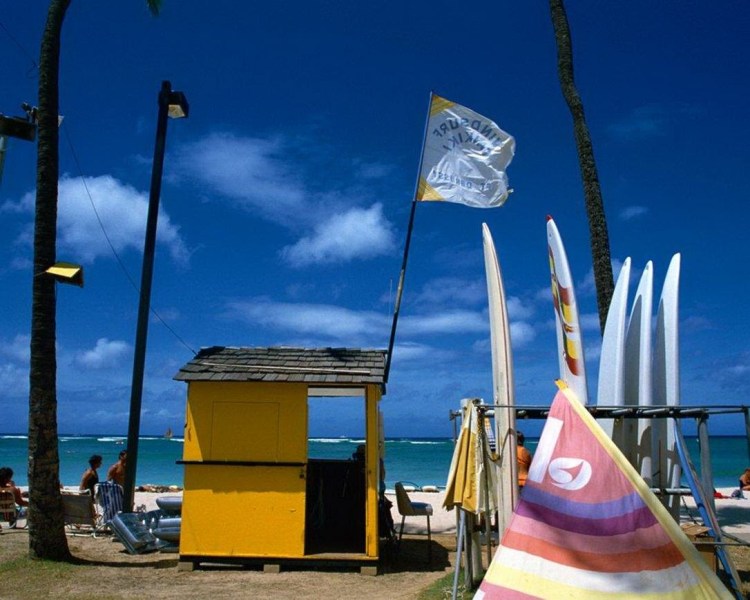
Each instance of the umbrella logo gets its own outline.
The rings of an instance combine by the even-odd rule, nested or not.
[[[536,482],[541,483],[546,475],[550,476],[554,485],[562,489],[573,491],[580,490],[588,484],[592,475],[592,468],[590,463],[584,459],[580,458],[559,457],[553,458],[555,450],[563,425],[563,421],[553,417],[549,417],[543,431],[532,462],[529,471],[528,479]]]
[[[579,458],[571,458],[561,457],[551,461],[548,468],[548,472],[553,481],[554,485],[562,489],[574,491],[582,488],[587,485],[591,478],[592,472],[591,464],[587,461]],[[574,477],[573,472],[578,468],[578,473]]]

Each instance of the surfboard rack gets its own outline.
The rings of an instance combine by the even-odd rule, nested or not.
[[[595,419],[696,419],[699,439],[701,483],[706,489],[713,490],[713,480],[708,429],[709,416],[715,415],[743,414],[748,445],[748,456],[750,460],[750,405],[680,405],[620,406],[589,405],[585,407]],[[489,417],[493,417],[495,409],[515,409],[516,418],[525,420],[546,419],[550,410],[549,406],[530,405],[526,406],[476,403],[478,410]],[[454,421],[461,416],[461,411],[450,411],[450,419]],[[716,509],[711,495],[707,500],[712,509]]]
[[[666,405],[636,406],[605,406],[591,405],[585,407],[591,415],[598,419],[615,418],[632,418],[636,419],[649,418],[706,418],[712,415],[723,414],[738,414],[743,413],[747,417],[750,413],[750,406],[744,405],[670,406]],[[516,412],[516,417],[522,419],[544,419],[549,415],[550,406],[543,406],[495,405],[481,404],[477,406],[491,417],[495,408],[513,408]],[[450,419],[461,417],[461,411],[450,411]]]

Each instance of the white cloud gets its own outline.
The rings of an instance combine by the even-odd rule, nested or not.
[[[530,303],[526,302],[515,296],[511,296],[506,300],[508,315],[511,320],[527,320],[534,314],[534,310]],[[551,291],[548,296],[551,300]]]
[[[301,335],[314,334],[325,337],[345,340],[352,337],[375,336],[381,340],[390,323],[390,316],[367,311],[356,311],[341,307],[329,305],[276,302],[260,299],[243,300],[228,303],[226,316],[233,318],[254,326],[260,326],[294,332]]]
[[[582,331],[600,331],[600,319],[598,313],[585,313],[579,315],[579,320]]]
[[[406,335],[444,334],[451,333],[487,332],[489,325],[487,316],[479,312],[464,310],[449,310],[451,311],[438,312],[426,315],[414,316],[402,316],[399,322],[399,332]]]
[[[341,263],[356,259],[370,258],[389,253],[395,246],[393,232],[389,222],[384,218],[381,204],[377,203],[368,209],[352,208],[343,213],[334,214],[327,220],[315,226],[313,234],[302,238],[296,243],[281,250],[281,256],[294,267],[302,267],[318,263]]]
[[[428,359],[432,363],[439,359],[446,359],[450,357],[451,353],[443,349],[436,348],[432,346],[416,343],[404,342],[406,343],[398,343],[394,345],[394,361],[400,364],[403,361],[419,361],[423,359]]]
[[[353,198],[361,200],[366,191],[360,190],[320,189],[320,170],[310,165],[310,156],[302,157],[303,145],[279,137],[264,139],[237,136],[227,133],[213,133],[176,151],[176,171],[179,177],[195,182],[204,188],[205,195],[219,195],[243,210],[292,230],[306,230],[297,242],[282,249],[281,257],[294,267],[347,262],[354,259],[375,257],[391,252],[395,245],[392,226],[384,216],[381,204],[377,203],[368,208],[354,206]],[[357,160],[350,160],[351,169],[356,170],[363,178],[380,179],[388,172],[388,165],[362,163]],[[332,178],[325,178],[325,185],[331,185]]]
[[[453,277],[441,277],[427,282],[418,293],[409,298],[409,305],[422,307],[443,306],[471,306],[487,303],[487,290],[486,283],[483,279],[469,280]]]
[[[626,207],[620,210],[619,214],[619,218],[624,221],[628,221],[645,216],[649,212],[648,208],[643,206],[634,205],[632,206]]]
[[[514,351],[527,346],[536,339],[536,331],[532,324],[522,321],[511,321],[510,328],[511,346]],[[483,352],[491,352],[491,338],[487,337],[476,341],[473,345],[473,350]]]
[[[662,107],[656,106],[642,106],[634,109],[627,115],[618,121],[610,125],[608,129],[611,135],[618,139],[628,141],[634,141],[657,137],[665,135],[669,122],[669,118],[666,111]]]
[[[148,206],[148,195],[108,175],[82,179],[64,176],[58,183],[58,256],[77,262],[91,262],[100,257],[113,254],[106,237],[118,253],[131,249],[142,252]],[[160,207],[158,227],[157,242],[167,245],[174,260],[184,264],[188,257],[188,252],[179,232],[179,227],[173,224],[164,210]],[[2,210],[33,214],[35,197],[33,192],[28,192],[17,204],[5,203]],[[18,240],[24,243],[31,243],[30,229]],[[107,237],[103,233],[97,214],[103,224]],[[92,207],[89,194],[93,200],[96,211]]]
[[[26,334],[17,334],[11,342],[0,341],[0,354],[20,363],[28,364],[30,359],[30,336]]]
[[[366,179],[380,179],[390,175],[393,170],[393,166],[381,163],[357,163],[355,160],[355,166],[357,169],[360,176]]]
[[[29,376],[28,368],[21,367],[15,364],[8,363],[0,364],[0,387],[5,390],[8,397],[19,397],[28,396]]]
[[[262,298],[239,300],[227,303],[224,317],[242,322],[254,327],[261,327],[293,333],[298,337],[318,337],[324,340],[333,338],[347,344],[364,341],[373,345],[383,345],[387,341],[392,321],[392,315],[370,311],[358,311],[332,305],[278,302]],[[489,325],[486,313],[466,310],[452,310],[418,315],[402,315],[398,323],[398,340],[430,335],[487,333]],[[529,334],[525,331],[519,334],[521,339]]]
[[[513,347],[519,347],[524,346],[530,343],[535,339],[536,335],[535,329],[531,324],[521,321],[511,321],[510,325],[511,337],[511,343]]]
[[[258,213],[266,219],[285,225],[300,222],[309,210],[308,194],[291,167],[294,148],[287,147],[280,138],[274,140],[240,137],[226,133],[213,133],[196,142],[182,147],[176,151],[177,171],[183,176],[208,186],[211,193],[216,192],[232,200],[246,210]]]
[[[0,363],[0,387],[9,398],[28,397],[30,348],[30,335],[18,334],[10,342],[0,338],[0,356],[7,358],[7,362]]]
[[[111,341],[106,338],[100,338],[93,349],[83,352],[76,357],[76,362],[81,366],[95,370],[104,369],[115,367],[120,365],[122,358],[130,352],[130,347],[126,342],[120,341]]]

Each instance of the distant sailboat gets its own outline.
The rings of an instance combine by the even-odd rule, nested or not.
[[[164,435],[164,438],[169,439],[170,439],[173,437],[173,433],[171,428],[168,427]]]

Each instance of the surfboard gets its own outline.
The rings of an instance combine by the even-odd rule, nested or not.
[[[588,395],[582,335],[573,282],[564,245],[554,220],[548,215],[547,220],[547,237],[551,276],[551,285],[555,310],[560,377],[574,392],[583,405],[588,404]]]
[[[653,400],[655,405],[679,406],[680,402],[680,390],[678,308],[679,284],[681,257],[679,253],[672,257],[667,271],[660,298],[657,315],[653,369]],[[673,429],[668,427],[665,419],[656,419],[653,425],[654,465],[659,465],[654,474],[653,483],[654,487],[675,488],[680,486],[680,464]],[[665,496],[665,503],[671,514],[675,517],[679,514],[679,496]]]
[[[623,263],[615,287],[608,312],[601,348],[598,379],[597,406],[624,406],[624,365],[625,357],[624,346],[627,316],[627,305],[631,265],[631,260],[628,256]],[[600,419],[600,425],[619,447],[621,446],[622,426],[624,420]]]
[[[728,577],[732,586],[732,591],[738,599],[744,598],[741,589],[740,579],[735,567],[725,548],[721,543],[724,538],[715,513],[711,505],[707,500],[707,491],[703,489],[691,459],[679,425],[675,420],[670,428],[672,430],[678,455],[686,481],[691,491],[704,526],[708,528],[709,535],[719,543],[715,549],[716,555]]]
[[[498,500],[498,528],[501,536],[511,519],[518,497],[515,416],[515,400],[510,331],[504,287],[497,253],[488,225],[482,224],[483,245],[489,304],[490,331],[493,381],[493,402],[497,407],[495,411],[495,430],[496,448],[500,456],[497,482]]]
[[[653,405],[652,386],[652,325],[651,321],[653,298],[653,263],[648,260],[637,287],[628,325],[625,342],[625,358],[624,373],[625,405],[648,406]],[[651,486],[652,474],[652,450],[651,419],[625,419],[623,450],[625,454],[647,483]]]

